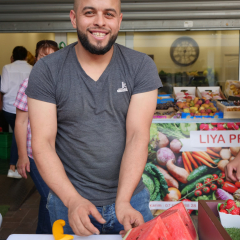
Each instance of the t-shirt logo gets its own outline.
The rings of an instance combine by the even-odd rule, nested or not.
[[[120,88],[116,91],[119,92],[124,92],[128,91],[126,83],[122,82],[122,88]]]

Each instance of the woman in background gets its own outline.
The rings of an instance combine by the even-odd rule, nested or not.
[[[27,97],[25,91],[28,85],[28,78],[21,83],[14,105],[17,109],[16,113],[15,132],[16,140],[18,148],[18,159],[17,168],[19,173],[23,178],[27,178],[27,174],[26,171],[29,172],[32,179],[35,185],[41,196],[38,218],[38,224],[36,232],[38,234],[52,234],[52,229],[48,210],[46,207],[49,188],[43,180],[39,173],[35,163],[33,159],[32,153],[31,142],[31,131],[30,124],[28,116],[28,110]],[[36,50],[36,61],[58,50],[58,44],[54,41],[48,40],[44,40],[37,43]]]

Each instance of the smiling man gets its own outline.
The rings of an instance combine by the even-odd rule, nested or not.
[[[38,61],[31,73],[27,91],[30,121],[32,132],[32,142],[33,154],[39,171],[45,181],[51,189],[48,200],[48,207],[52,223],[58,219],[66,220],[65,233],[87,236],[93,234],[123,234],[132,227],[137,226],[153,218],[149,209],[149,193],[142,182],[141,177],[147,160],[149,136],[149,131],[157,100],[157,90],[161,84],[155,64],[148,56],[115,43],[122,20],[121,7],[121,2],[116,0],[76,0],[70,16],[73,27],[77,29],[78,41]]]

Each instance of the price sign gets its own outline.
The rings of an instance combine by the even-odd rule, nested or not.
[[[150,210],[166,210],[170,208],[179,203],[181,202],[174,201],[175,202],[159,201],[153,201],[149,203],[149,206]],[[198,210],[198,202],[182,202],[185,205],[186,209],[193,210]]]

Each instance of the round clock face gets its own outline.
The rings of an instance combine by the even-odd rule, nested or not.
[[[170,56],[174,63],[181,66],[188,66],[194,63],[198,59],[199,53],[199,49],[198,45],[195,40],[189,37],[180,37],[174,41],[170,49]]]

